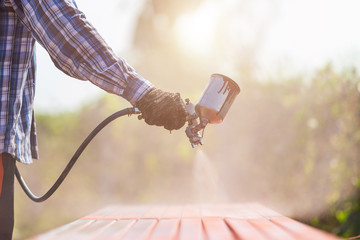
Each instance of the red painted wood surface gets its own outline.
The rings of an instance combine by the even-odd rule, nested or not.
[[[252,204],[194,205],[189,205],[181,206],[177,205],[167,206],[161,205],[151,206],[132,206],[124,205],[107,207],[90,215],[58,228],[30,239],[33,240],[55,240],[59,239],[80,240],[196,240],[306,240],[314,239],[319,240],[334,240],[339,238],[306,225],[281,215],[278,213],[259,204]]]

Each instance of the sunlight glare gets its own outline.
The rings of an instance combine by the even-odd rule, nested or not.
[[[177,19],[174,30],[175,30],[175,35],[180,46],[187,52],[194,53],[194,52],[200,55],[203,55],[210,51],[214,43],[217,24],[218,22],[218,16],[215,5],[210,3],[206,3],[199,8],[195,11],[190,13],[185,13]]]

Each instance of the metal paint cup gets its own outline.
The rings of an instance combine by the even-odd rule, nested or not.
[[[218,74],[212,74],[209,82],[197,103],[195,107],[196,114],[200,117],[200,122],[209,123],[213,124],[222,122],[224,118],[232,104],[235,98],[240,92],[240,88],[237,83],[230,78],[224,75]]]

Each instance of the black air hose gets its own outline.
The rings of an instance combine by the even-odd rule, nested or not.
[[[127,115],[129,116],[133,114],[140,114],[139,110],[136,108],[126,108],[115,113],[108,117],[99,124],[86,138],[79,147],[61,174],[53,185],[44,195],[39,197],[33,194],[25,182],[16,166],[15,170],[15,174],[22,188],[27,195],[30,199],[36,202],[42,202],[48,199],[58,188],[64,180],[84,150],[87,146],[98,133],[107,125],[114,120],[122,116]]]

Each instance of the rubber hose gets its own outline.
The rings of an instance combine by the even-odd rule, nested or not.
[[[96,135],[107,125],[114,120],[122,116],[127,115],[129,116],[133,114],[140,113],[136,108],[126,108],[115,113],[108,117],[99,124],[86,138],[79,147],[61,174],[53,185],[44,195],[39,197],[33,194],[22,177],[17,167],[15,169],[15,174],[17,178],[19,183],[26,194],[29,198],[35,202],[42,202],[48,199],[58,188],[62,183],[84,150]]]

